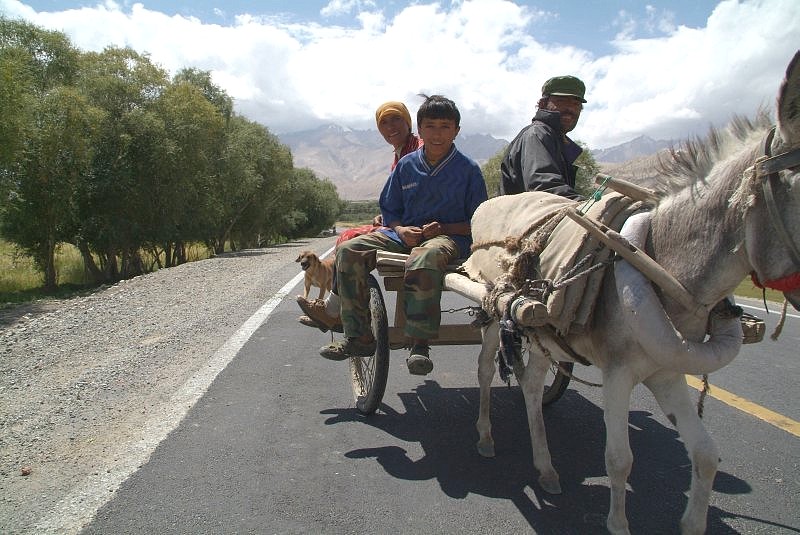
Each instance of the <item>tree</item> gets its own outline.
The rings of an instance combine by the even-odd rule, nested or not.
[[[244,241],[253,241],[259,233],[246,230],[247,226],[240,223],[251,208],[254,216],[274,202],[275,195],[271,190],[279,188],[279,184],[285,180],[292,165],[291,157],[281,157],[280,145],[275,137],[263,126],[239,116],[234,116],[228,121],[217,175],[214,178],[214,199],[216,207],[213,231],[206,240],[216,253],[224,252],[225,243],[229,241],[234,228],[239,224],[239,233]],[[276,166],[270,166],[270,159],[279,162]]]
[[[0,16],[0,118],[0,166],[6,167],[12,164],[18,151],[22,149],[28,127],[32,107],[43,94],[54,87],[73,84],[77,69],[79,54],[64,33],[45,30],[29,23]]]
[[[226,91],[212,82],[211,73],[208,71],[203,71],[193,68],[184,68],[177,73],[172,80],[174,84],[187,83],[195,87],[201,91],[203,95],[219,112],[226,122],[230,120],[233,115],[233,101]]]
[[[78,68],[79,53],[63,33],[44,30],[28,23],[0,18],[0,114],[2,118],[0,129],[0,177],[3,181],[1,193],[4,204],[0,213],[2,234],[31,254],[44,275],[45,290],[53,290],[57,282],[53,253],[58,243],[65,240],[75,225],[74,201],[77,184],[88,172],[94,133],[99,115],[73,87]]]
[[[580,141],[575,141],[583,148],[583,152],[580,154],[575,163],[578,167],[576,182],[576,191],[587,197],[591,196],[595,190],[594,178],[596,174],[600,172],[600,167],[592,155],[587,145]]]
[[[34,121],[37,127],[28,138],[22,160],[13,173],[13,188],[3,223],[3,233],[29,253],[43,273],[45,290],[51,291],[56,288],[55,249],[60,242],[69,241],[77,224],[75,206],[79,184],[90,171],[94,138],[101,115],[100,111],[89,106],[86,100],[74,88],[58,87],[47,92],[33,110]]]
[[[0,212],[12,186],[10,182],[11,169],[19,160],[30,130],[35,129],[32,116],[34,104],[51,88],[72,83],[77,67],[78,53],[64,34],[39,28],[29,23],[0,17],[0,119],[0,187]]]
[[[481,168],[486,184],[488,194],[490,198],[499,195],[500,176],[501,177],[500,165],[507,151],[507,147],[504,147],[488,160]]]
[[[263,126],[255,125],[260,129],[260,137],[263,144],[263,150],[255,163],[255,172],[259,179],[259,186],[253,193],[251,201],[245,206],[231,230],[232,244],[238,243],[239,247],[258,246],[275,241],[287,235],[282,232],[282,221],[293,210],[296,197],[292,194],[295,172],[290,150]]]
[[[191,241],[204,241],[214,227],[215,198],[214,179],[223,146],[223,120],[217,109],[206,99],[200,90],[191,84],[182,82],[168,86],[158,101],[159,116],[164,121],[165,143],[158,154],[157,190],[149,192],[151,205],[150,216],[156,224],[156,235],[152,237],[154,241],[163,245],[167,258],[166,266],[175,265],[186,262],[185,243]]]
[[[323,229],[328,229],[334,224],[343,204],[337,193],[335,185],[330,180],[320,180],[310,169],[295,169],[292,187],[294,197],[293,202],[294,210],[303,215],[302,219],[298,218],[294,222],[294,228],[284,228],[286,237],[293,238],[319,234]]]
[[[66,35],[60,32],[46,30],[21,20],[10,20],[0,15],[0,48],[4,55],[9,52],[19,61],[24,64],[25,76],[30,85],[26,89],[41,94],[56,86],[69,86],[74,84],[80,53],[72,44]]]
[[[152,237],[154,230],[151,195],[158,185],[157,176],[161,163],[160,153],[167,144],[164,123],[155,105],[169,83],[167,72],[151,63],[148,57],[130,49],[110,47],[99,53],[85,53],[81,59],[78,85],[93,105],[105,112],[96,145],[91,174],[82,186],[79,198],[80,226],[73,239],[83,255],[85,265],[97,282],[109,282],[142,273],[144,269],[138,251]]]

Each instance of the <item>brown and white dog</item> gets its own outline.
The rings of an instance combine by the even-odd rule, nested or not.
[[[334,257],[330,257],[322,260],[312,251],[302,251],[296,260],[300,265],[305,274],[304,286],[305,286],[304,298],[308,299],[309,293],[312,285],[320,288],[319,299],[324,299],[326,292],[331,290],[332,286],[333,270]]]

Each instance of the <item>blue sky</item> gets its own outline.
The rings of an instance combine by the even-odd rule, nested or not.
[[[596,0],[549,2],[498,0],[337,0],[321,1],[273,0],[266,2],[187,0],[182,1],[0,0],[0,13],[64,32],[83,50],[101,50],[106,46],[130,46],[173,73],[185,66],[211,71],[214,80],[234,97],[237,111],[279,133],[334,123],[353,128],[374,128],[374,109],[385,100],[403,100],[415,112],[421,92],[446,94],[460,106],[464,132],[485,133],[509,139],[531,119],[542,82],[551,76],[572,73],[586,81],[588,103],[574,136],[594,148],[605,148],[644,134],[657,139],[679,139],[704,133],[710,125],[723,126],[733,114],[752,115],[759,106],[771,106],[786,66],[800,43],[800,3],[796,0],[650,1],[604,1]]]

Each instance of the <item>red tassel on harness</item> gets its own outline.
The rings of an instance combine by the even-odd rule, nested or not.
[[[751,274],[751,279],[754,285],[759,288],[768,288],[782,292],[790,292],[800,288],[800,272],[779,279],[767,281],[763,283],[760,282],[754,270]]]

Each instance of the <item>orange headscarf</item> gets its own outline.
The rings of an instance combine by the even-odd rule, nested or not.
[[[379,125],[382,118],[387,115],[393,114],[400,115],[408,125],[410,130],[412,127],[412,121],[411,116],[407,108],[402,102],[394,101],[390,101],[381,105],[376,111],[376,124]]]

